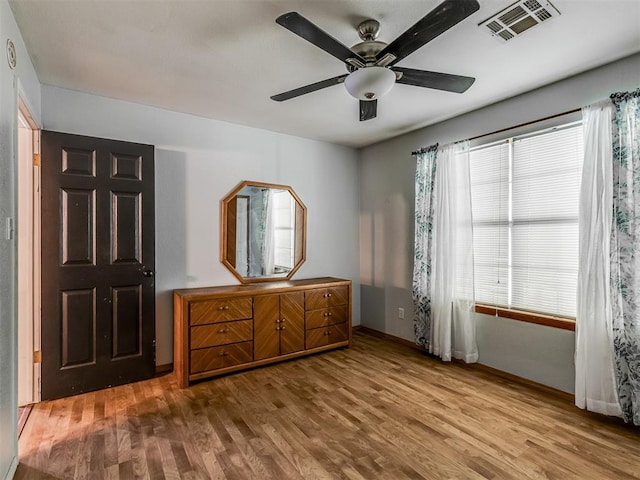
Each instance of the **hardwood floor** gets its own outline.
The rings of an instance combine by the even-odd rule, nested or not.
[[[457,364],[445,364],[412,349],[358,332],[353,347],[205,381],[183,390],[178,389],[172,374],[142,382],[35,405],[19,441],[21,457],[16,479],[44,478],[257,479],[527,479],[614,479],[640,478],[640,430],[612,419],[582,412],[571,405],[565,397]]]
[[[22,407],[18,407],[18,418],[17,427],[18,437],[20,437],[33,406],[34,405],[30,404]]]

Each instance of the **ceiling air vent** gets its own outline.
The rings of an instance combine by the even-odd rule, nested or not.
[[[477,25],[492,35],[497,38],[507,41],[521,34],[535,26],[561,14],[550,2],[542,0],[519,0]]]

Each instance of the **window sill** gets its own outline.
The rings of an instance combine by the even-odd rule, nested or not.
[[[568,330],[575,331],[575,320],[571,319],[546,315],[527,312],[505,308],[479,304],[475,304],[475,312],[520,321],[548,326]]]

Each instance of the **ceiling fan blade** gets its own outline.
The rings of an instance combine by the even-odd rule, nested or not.
[[[376,58],[380,59],[388,53],[393,54],[396,58],[390,65],[397,63],[407,56],[461,21],[479,9],[479,5],[477,0],[446,0],[439,5],[382,50],[378,54]]]
[[[450,74],[420,70],[397,67],[393,67],[392,71],[401,72],[402,76],[396,81],[398,83],[459,93],[463,93],[475,82],[475,78]]]
[[[339,76],[324,80],[275,95],[270,97],[271,99],[279,102],[293,98],[319,90],[328,87],[341,83],[342,83],[348,74],[344,74]]]
[[[360,121],[364,121],[372,119],[376,117],[377,113],[377,99],[373,100],[360,100],[359,103],[360,117]]]
[[[289,12],[277,17],[276,22],[282,26],[342,61],[345,62],[350,58],[354,58],[365,64],[366,62],[362,57],[334,38],[298,13],[296,12]]]

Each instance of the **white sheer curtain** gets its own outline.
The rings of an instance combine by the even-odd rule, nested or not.
[[[270,189],[263,189],[263,196],[264,220],[264,235],[262,247],[262,259],[263,275],[274,275],[275,257],[275,233],[274,210],[273,191]]]
[[[575,403],[578,407],[604,414],[621,416],[621,409],[618,399],[614,366],[612,311],[610,292],[610,245],[613,206],[612,157],[612,127],[613,105],[609,99],[583,108],[583,120],[585,152],[580,197],[579,228],[579,259],[576,324],[576,356]]]
[[[431,284],[431,301],[432,323],[429,351],[447,361],[457,358],[469,363],[477,361],[478,357],[473,309],[474,302],[473,267],[473,245],[468,141],[457,144],[444,146],[438,151],[437,164],[434,186],[434,203]]]

